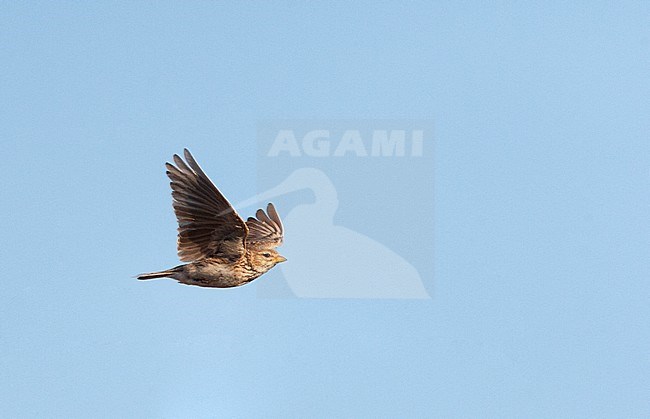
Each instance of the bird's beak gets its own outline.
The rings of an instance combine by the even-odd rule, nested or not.
[[[276,263],[281,263],[286,261],[288,260],[284,257],[280,255],[279,254],[276,258]]]

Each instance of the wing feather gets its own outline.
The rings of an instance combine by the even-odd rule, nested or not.
[[[245,242],[248,231],[247,225],[235,211],[231,205],[210,180],[200,167],[189,151],[185,148],[184,153],[185,161],[178,155],[173,156],[174,164],[166,163],[167,174],[171,181],[173,204],[178,223],[178,254],[181,260],[187,262],[207,257],[218,257],[234,260],[238,259],[245,253]]]
[[[267,207],[267,214],[260,208],[256,213],[256,218],[249,217],[246,222],[249,232],[246,238],[246,247],[259,249],[272,248],[282,245],[283,239],[283,225],[273,204],[269,203]]]

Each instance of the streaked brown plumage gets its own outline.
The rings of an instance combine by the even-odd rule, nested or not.
[[[171,181],[173,207],[179,224],[177,246],[180,260],[188,263],[164,271],[142,274],[136,278],[143,280],[168,277],[185,284],[206,287],[226,288],[239,286],[250,282],[285,260],[274,248],[281,245],[283,240],[283,225],[272,203],[268,204],[266,213],[260,208],[256,213],[256,218],[250,217],[245,222],[210,180],[197,163],[189,151],[185,148],[184,153],[185,161],[177,155],[172,156],[175,164],[166,163],[167,174]]]

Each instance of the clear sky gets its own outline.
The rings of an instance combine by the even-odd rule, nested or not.
[[[650,222],[650,2],[545,2],[545,6],[512,2],[332,2],[115,2],[3,2],[0,8],[0,140],[2,145],[0,341],[0,416],[33,417],[209,417],[382,417],[643,417],[650,413]],[[435,127],[434,188],[422,188],[421,178],[404,185],[434,202],[434,211],[426,214],[434,250],[420,273],[430,299],[267,298],[260,289],[284,281],[280,268],[245,287],[228,290],[200,289],[165,281],[137,282],[132,275],[176,265],[175,224],[163,163],[187,146],[233,203],[259,193],[258,128],[261,121],[296,120],[431,120]],[[420,227],[420,207],[386,192],[384,203],[412,226],[383,244],[399,252]],[[380,238],[372,223],[348,217],[344,226]],[[341,211],[361,205],[366,189],[350,185],[358,200],[339,198]]]

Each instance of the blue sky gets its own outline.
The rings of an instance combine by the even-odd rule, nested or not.
[[[378,416],[501,417],[641,417],[650,412],[649,251],[650,157],[650,5],[645,2],[549,2],[544,5],[472,2],[347,3],[105,2],[101,4],[30,2],[4,2],[0,16],[0,136],[3,154],[0,320],[0,407],[3,416],[232,417]],[[255,283],[235,290],[204,290],[164,281],[141,283],[131,277],[137,273],[176,265],[175,225],[163,163],[187,146],[234,203],[257,193],[256,130],[259,120],[294,119],[426,119],[435,122],[434,252],[426,281],[432,300],[258,298]],[[272,271],[259,280],[280,281],[280,272]]]

